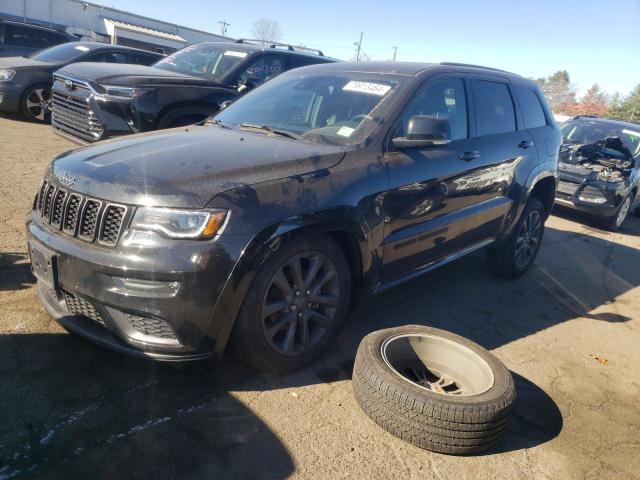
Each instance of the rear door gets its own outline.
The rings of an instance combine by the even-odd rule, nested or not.
[[[539,91],[533,87],[522,85],[514,85],[514,90],[521,114],[522,118],[522,125],[531,135],[535,144],[539,162],[543,163],[548,161],[555,162],[557,154],[558,146],[557,136],[552,123],[545,110]]]

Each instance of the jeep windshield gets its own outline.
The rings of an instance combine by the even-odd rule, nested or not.
[[[382,105],[386,99],[403,80],[398,76],[375,74],[360,72],[344,72],[328,74],[305,74],[301,71],[290,74],[284,74],[268,82],[231,105],[214,117],[214,122],[233,127],[259,126],[266,132],[286,132],[301,139],[313,142],[340,145],[356,145],[372,132],[382,114]]]
[[[204,78],[216,82],[220,82],[225,74],[235,67],[240,63],[248,56],[248,52],[233,49],[229,44],[222,43],[218,44],[197,44],[186,47],[152,65],[157,68]]]
[[[640,154],[640,128],[634,130],[621,127],[617,125],[594,121],[573,120],[565,123],[560,126],[565,142],[575,144],[592,144],[603,140],[608,137],[618,137],[622,143],[631,153],[634,158]]]

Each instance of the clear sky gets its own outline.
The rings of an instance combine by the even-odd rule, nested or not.
[[[258,17],[273,19],[280,24],[285,42],[323,49],[327,55],[346,60],[354,54],[354,43],[363,31],[363,50],[375,60],[391,59],[394,45],[398,47],[397,61],[452,61],[479,64],[508,70],[529,77],[547,76],[558,70],[566,69],[580,93],[595,82],[609,93],[619,92],[626,94],[640,82],[640,0],[542,0],[525,2],[515,0],[455,1],[412,0],[362,1],[346,0],[286,1],[246,0],[232,1],[182,0],[106,0],[105,5],[215,33],[220,32],[219,19],[230,23],[227,35],[234,37],[251,37],[251,26]]]

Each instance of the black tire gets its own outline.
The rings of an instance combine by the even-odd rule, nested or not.
[[[261,267],[243,303],[231,339],[233,350],[239,360],[264,372],[286,372],[301,368],[312,361],[333,343],[348,314],[351,291],[351,273],[344,253],[335,241],[327,236],[316,236],[283,244]],[[288,298],[269,300],[273,292],[284,295],[276,285],[275,276],[280,272],[286,272],[285,279],[291,278],[292,271],[288,266],[295,260],[301,266],[302,277],[307,278],[311,270],[311,262],[305,263],[305,256],[323,259],[318,275],[328,272],[334,272],[327,282],[334,291],[330,296],[320,290],[315,293],[310,290],[291,287],[293,294],[297,289],[301,295],[295,297],[293,301]],[[283,302],[291,305],[268,316],[263,315],[268,302],[272,304]],[[294,331],[292,341],[299,346],[299,351],[286,349],[287,336],[292,327]],[[307,313],[315,309],[331,321],[321,320],[327,327],[317,325],[319,319]],[[326,299],[330,297],[335,306],[327,307],[311,302],[321,298]],[[284,321],[292,315],[304,317]],[[320,280],[314,277],[316,286],[320,284]],[[275,335],[269,335],[268,331],[277,331]],[[308,345],[304,347],[305,336]],[[278,330],[280,324],[284,325]]]
[[[20,106],[21,113],[27,120],[38,123],[50,123],[51,119],[51,111],[50,107],[51,95],[51,86],[46,84],[38,84],[30,86],[26,89],[21,99]]]
[[[630,194],[622,200],[619,207],[616,212],[612,217],[608,217],[601,220],[600,223],[601,227],[609,231],[613,232],[617,231],[621,228],[629,213],[631,209],[633,194]]]
[[[546,217],[543,204],[536,197],[531,197],[528,201],[517,223],[508,237],[495,246],[490,247],[487,251],[487,260],[492,270],[496,275],[507,278],[517,278],[526,273],[533,263],[537,255],[544,236],[544,224]],[[536,241],[535,245],[528,244],[533,248],[531,254],[524,263],[521,263],[518,256],[519,238],[523,233],[523,229],[526,229],[526,223],[533,215],[538,217],[540,224],[540,230],[534,235],[530,235],[531,242]]]
[[[355,396],[361,408],[372,420],[388,432],[418,447],[441,453],[461,455],[474,453],[484,450],[497,441],[506,429],[516,393],[512,376],[508,369],[490,353],[478,345],[460,336],[438,329],[422,326],[404,326],[374,332],[364,337],[357,351],[352,380]],[[493,385],[476,395],[462,396],[439,393],[418,385],[401,375],[382,354],[384,346],[405,336],[426,336],[461,346],[462,351],[472,351],[493,372]]]

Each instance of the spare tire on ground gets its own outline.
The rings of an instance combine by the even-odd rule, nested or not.
[[[404,326],[374,332],[364,337],[357,351],[352,380],[356,399],[366,414],[386,431],[416,446],[440,453],[453,454],[470,454],[485,450],[497,440],[505,430],[516,394],[512,376],[508,369],[488,351],[470,340],[443,330],[422,326]]]

